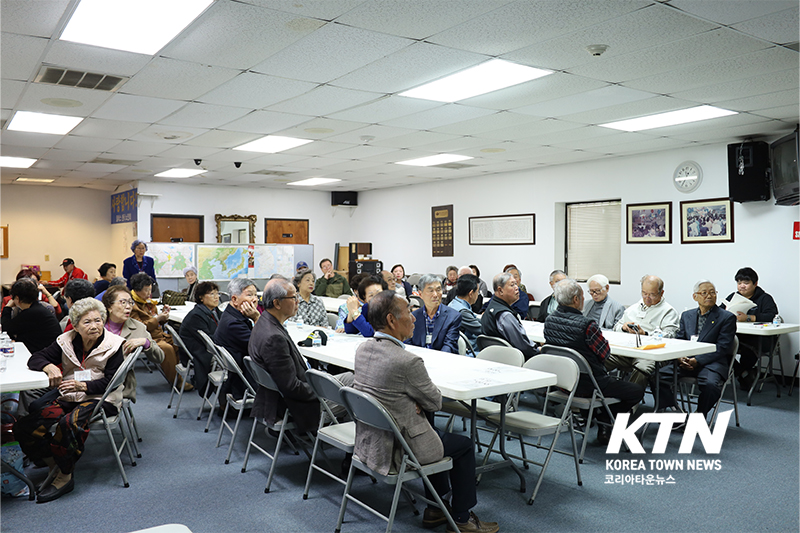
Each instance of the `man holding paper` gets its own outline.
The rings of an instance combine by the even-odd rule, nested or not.
[[[730,294],[720,306],[734,314],[738,322],[771,322],[779,312],[776,304],[771,296],[758,286],[758,276],[754,269],[747,266],[738,270],[735,276],[735,280],[737,284],[737,292]],[[753,368],[758,360],[758,348],[759,344],[757,336],[739,334],[740,348],[740,361],[734,364],[734,371],[743,390],[749,390],[756,376]],[[770,337],[768,342],[776,342],[777,337]],[[770,351],[773,346],[769,346]]]

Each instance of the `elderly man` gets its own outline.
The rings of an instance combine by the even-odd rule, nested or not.
[[[229,283],[228,291],[232,298],[222,314],[213,337],[215,343],[226,348],[234,358],[249,380],[251,380],[243,363],[243,357],[248,354],[248,345],[253,327],[259,320],[257,288],[254,282],[247,278],[236,278]],[[224,399],[229,391],[237,399],[242,398],[246,389],[239,376],[229,375],[228,379],[220,392],[221,409],[224,410]]]
[[[600,389],[606,397],[619,399],[621,402],[610,405],[612,413],[628,412],[641,401],[644,395],[644,388],[639,384],[621,381],[609,376],[604,365],[604,361],[610,353],[610,347],[595,321],[581,314],[584,307],[584,294],[579,284],[571,279],[563,279],[555,285],[554,294],[559,305],[554,313],[550,314],[545,321],[544,334],[547,344],[567,347],[575,350],[585,358]],[[601,408],[597,412],[598,428],[597,440],[601,444],[607,444],[610,436],[611,428],[608,424],[610,420],[606,411]],[[588,376],[582,374],[575,394],[582,397],[592,397],[594,385]]]
[[[63,287],[70,281],[74,279],[81,279],[88,280],[88,276],[80,269],[75,266],[75,261],[71,258],[66,258],[62,261],[61,265],[65,272],[65,273],[62,277],[55,281],[50,282],[50,286]]]
[[[494,294],[488,304],[481,318],[482,334],[504,339],[522,352],[526,360],[538,354],[538,350],[532,341],[527,336],[512,306],[519,298],[519,290],[516,280],[511,273],[503,273],[495,276],[493,280],[493,286]]]
[[[471,344],[473,349],[477,351],[476,337],[482,333],[481,321],[473,311],[472,306],[481,298],[479,290],[479,279],[474,274],[464,274],[459,277],[456,288],[453,292],[457,295],[447,306],[459,312],[461,316],[460,332],[463,332]]]
[[[514,265],[512,264],[505,267],[504,272],[511,274],[514,278],[519,289],[519,298],[512,306],[512,307],[522,320],[527,320],[529,312],[529,303],[530,299],[526,289],[521,280],[521,271]]]
[[[451,470],[430,476],[431,483],[438,494],[442,497],[452,490],[452,516],[461,532],[493,533],[499,530],[498,523],[481,521],[469,510],[476,505],[475,462],[474,446],[470,438],[450,433],[440,433],[432,426],[425,412],[432,413],[441,408],[442,396],[437,387],[433,384],[421,359],[406,350],[403,342],[415,332],[415,317],[410,313],[409,304],[405,299],[389,291],[384,291],[373,298],[368,316],[376,331],[375,336],[358,347],[355,356],[355,388],[373,396],[391,413],[419,461],[424,464],[435,462],[446,456],[452,457],[453,465]],[[396,448],[392,434],[357,422],[354,453],[372,469],[382,474],[398,468]],[[447,522],[444,514],[439,508],[429,506],[423,514],[423,526],[431,529]],[[438,277],[433,276],[440,288]]]
[[[343,294],[350,295],[352,291],[350,286],[344,277],[333,270],[333,265],[330,259],[325,258],[320,261],[319,265],[323,274],[316,281],[314,290],[314,294],[318,296],[325,296],[333,298],[337,298]]]
[[[625,308],[622,304],[608,297],[610,286],[608,278],[601,274],[592,275],[588,280],[588,291],[592,299],[587,302],[583,310],[584,316],[596,321],[601,329],[612,329],[618,320],[622,318]]]
[[[556,299],[554,298],[554,294],[551,295],[542,300],[539,308],[539,312],[536,321],[544,323],[548,315],[555,311],[558,306]],[[554,289],[556,283],[566,278],[566,274],[561,270],[553,270],[549,276],[549,285]]]
[[[679,376],[697,376],[700,393],[698,400],[697,409],[705,415],[714,408],[721,394],[721,389],[727,377],[736,329],[736,316],[716,305],[717,293],[714,284],[707,280],[701,280],[694,285],[693,298],[698,304],[698,308],[685,311],[680,315],[680,326],[675,338],[716,344],[716,351],[679,359]],[[675,399],[671,386],[673,382],[673,368],[671,364],[661,370],[662,375],[660,396],[662,407],[670,407],[675,405]]]
[[[457,281],[456,283],[456,288],[447,292],[444,296],[444,304],[449,306],[451,302],[455,299],[457,291]],[[472,311],[475,313],[480,314],[483,307],[483,298],[479,296],[471,306]],[[465,275],[474,274],[472,268],[468,266],[463,266],[458,269],[458,279]]]
[[[257,322],[252,332],[247,350],[253,361],[268,372],[278,387],[280,393],[259,386],[257,391],[252,410],[252,416],[256,418],[264,418],[268,424],[275,424],[283,418],[286,409],[288,408],[300,432],[316,431],[319,423],[320,407],[318,399],[306,381],[305,372],[310,366],[308,361],[301,355],[296,345],[283,325],[288,318],[295,315],[297,310],[297,291],[293,284],[287,280],[278,278],[269,281],[265,287],[262,299],[266,308],[261,319]],[[348,372],[335,376],[343,385],[350,386],[353,382],[353,374]]]
[[[678,331],[679,317],[674,308],[663,299],[664,291],[664,282],[659,278],[648,274],[641,279],[641,299],[635,304],[626,309],[622,316],[614,326],[614,331],[623,331],[629,333],[638,333],[648,335],[659,329],[665,338],[673,338]],[[656,362],[642,359],[622,356],[610,355],[605,362],[606,368],[610,370],[617,368],[625,372],[631,372],[630,381],[646,387],[650,377],[656,369]]]
[[[419,285],[421,290],[420,295],[424,305],[412,313],[417,321],[410,343],[414,345],[440,351],[458,354],[458,346],[459,330],[461,323],[461,316],[459,312],[442,304],[442,291],[441,278],[434,274],[425,274],[420,278]]]
[[[775,316],[779,314],[778,308],[772,296],[765,292],[758,284],[758,276],[754,269],[747,266],[738,270],[735,276],[738,294],[752,301],[754,306],[745,312],[737,312],[736,317],[738,322],[771,322]],[[771,352],[777,338],[776,336],[764,338],[745,334],[738,334],[740,345],[740,360],[734,363],[734,371],[743,390],[749,390],[757,375],[752,369],[758,361],[759,339],[763,341]],[[729,303],[736,293],[732,293],[725,299]],[[725,301],[719,307],[726,308]]]

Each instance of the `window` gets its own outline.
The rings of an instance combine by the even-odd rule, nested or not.
[[[565,254],[566,272],[568,276],[578,281],[585,281],[594,274],[604,274],[611,282],[619,283],[621,278],[620,269],[621,243],[621,200],[584,203],[566,204],[566,250]]]

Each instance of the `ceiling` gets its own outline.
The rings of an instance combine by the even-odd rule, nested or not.
[[[21,177],[56,178],[50,186],[83,187],[110,190],[133,181],[160,181],[254,187],[287,187],[286,182],[315,177],[342,179],[317,190],[365,190],[468,177],[707,144],[776,136],[792,131],[798,122],[798,1],[764,0],[457,0],[218,0],[153,57],[58,40],[78,0],[2,0],[1,87],[2,155],[38,159],[30,169],[2,168],[3,185]],[[512,87],[449,104],[397,96],[400,92],[495,58],[556,71],[551,75]],[[602,128],[598,124],[691,107],[705,103],[739,112],[733,116],[633,133]],[[114,92],[34,83],[43,64],[130,78]],[[67,136],[5,130],[17,110],[85,117]],[[231,149],[270,133],[315,140],[311,143],[273,155]],[[407,167],[396,162],[440,153],[452,153],[474,157],[454,167]],[[185,180],[158,178],[153,175],[171,168],[195,168],[195,158],[207,172]],[[605,54],[594,58],[585,48],[594,44],[609,45]]]

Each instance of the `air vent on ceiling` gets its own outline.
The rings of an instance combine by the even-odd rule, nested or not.
[[[432,165],[432,167],[439,168],[456,169],[456,170],[460,169],[469,168],[477,165],[472,165],[454,162],[455,163],[448,163],[437,165]]]
[[[296,173],[296,171],[282,171],[265,169],[253,172],[249,172],[249,174],[265,175],[280,176],[287,176]]]
[[[65,86],[85,88],[112,92],[115,91],[127,81],[130,77],[108,75],[99,73],[94,73],[54,66],[46,65],[42,65],[34,81],[34,82]]]
[[[117,165],[132,166],[137,164],[141,162],[138,160],[125,160],[117,159],[101,158],[97,158],[93,160],[90,163],[109,164]]]

